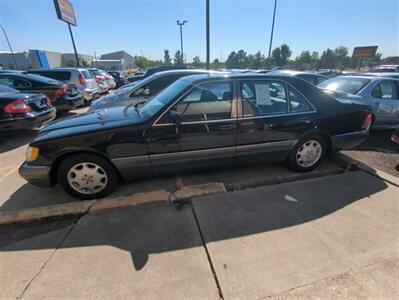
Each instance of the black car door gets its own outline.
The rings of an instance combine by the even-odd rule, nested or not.
[[[183,96],[153,125],[149,134],[148,145],[151,161],[155,172],[167,171],[172,167],[174,171],[190,168],[206,167],[212,165],[222,164],[235,156],[235,150],[237,119],[233,103],[233,80],[219,80],[218,81],[204,82],[195,86]]]
[[[237,157],[247,159],[277,161],[286,157],[299,138],[302,133],[313,126],[315,109],[297,90],[280,80],[259,79],[261,80],[239,80],[238,93],[241,100],[240,115],[238,119],[237,140]],[[269,152],[269,156],[264,154]]]

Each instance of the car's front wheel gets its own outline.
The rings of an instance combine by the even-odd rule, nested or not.
[[[309,171],[317,167],[321,163],[327,152],[327,145],[324,138],[318,135],[314,135],[305,138],[298,142],[292,151],[289,157],[289,163],[292,169],[299,171]]]
[[[118,175],[116,171],[109,161],[99,156],[90,154],[77,154],[66,158],[60,165],[57,173],[58,181],[65,191],[73,196],[84,200],[100,198],[109,195],[116,186],[118,182]]]

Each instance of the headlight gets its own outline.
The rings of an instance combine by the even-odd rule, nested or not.
[[[30,146],[28,146],[26,153],[26,162],[30,162],[34,161],[38,158],[39,154],[39,148]]]

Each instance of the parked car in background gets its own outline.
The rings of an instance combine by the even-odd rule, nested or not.
[[[174,70],[187,69],[187,66],[183,65],[181,66],[169,66],[155,67],[151,67],[147,69],[146,70],[142,75],[137,75],[128,77],[127,80],[130,83],[137,81],[142,80],[158,72],[170,70]]]
[[[126,84],[127,84],[127,80],[125,75],[123,71],[119,71],[111,70],[107,72],[114,78],[114,79],[116,83],[116,88],[118,88]]]
[[[295,76],[303,79],[314,85],[317,85],[322,82],[328,79],[328,77],[324,75],[316,73],[299,71],[291,70],[275,70],[267,72],[267,75],[280,75]]]
[[[399,124],[399,80],[391,78],[386,78],[384,77],[352,75],[353,76],[341,76],[330,79],[319,84],[318,87],[334,94],[338,99],[351,101],[362,102],[370,105],[373,111],[375,118],[373,125],[374,129],[383,128],[396,128]]]
[[[81,199],[92,199],[106,196],[116,187],[119,178],[128,181],[147,176],[206,168],[213,168],[242,163],[280,162],[287,160],[293,169],[299,171],[308,171],[316,168],[330,151],[349,148],[357,145],[367,138],[372,120],[372,114],[369,106],[364,104],[346,104],[338,101],[309,83],[293,76],[269,76],[248,74],[214,75],[205,74],[184,77],[176,81],[139,110],[132,105],[116,107],[98,112],[92,112],[63,119],[44,128],[29,146],[25,163],[21,166],[19,172],[30,183],[47,188],[58,183],[70,194]],[[285,91],[275,97],[271,95],[271,89]]]
[[[109,89],[115,89],[116,87],[116,83],[112,75],[107,72],[103,70],[99,70],[104,76],[105,80],[106,80],[109,87]]]
[[[399,72],[399,65],[395,65],[391,64],[389,65],[380,65],[370,70],[369,72],[384,73],[395,73]]]
[[[47,97],[42,94],[36,94],[22,93],[12,88],[0,84],[0,132],[19,130],[37,129],[40,128],[51,121],[56,117],[56,111]]]
[[[221,73],[216,71],[212,71],[188,69],[181,70],[172,70],[160,72],[154,74],[141,81],[137,84],[132,83],[112,93],[98,99],[91,104],[90,110],[96,110],[108,108],[116,106],[126,105],[146,102],[158,94],[168,86],[180,78],[185,76],[192,75],[204,74]]]
[[[95,80],[100,94],[102,94],[107,93],[110,88],[110,87],[107,80],[106,80],[105,76],[101,71],[101,70],[94,68],[88,68],[87,70],[89,71],[91,75]]]
[[[54,69],[43,69],[29,70],[28,73],[36,74],[58,80],[68,84],[74,84],[77,88],[79,92],[83,97],[85,104],[89,104],[92,100],[99,97],[98,88],[94,78],[87,69],[79,68],[56,68]]]
[[[0,84],[13,88],[25,93],[42,93],[46,95],[59,112],[65,112],[75,108],[84,104],[82,97],[74,84],[66,84],[60,81],[34,74],[29,74],[25,72],[23,73],[0,73]]]
[[[364,76],[372,76],[383,77],[387,77],[392,78],[399,79],[399,72],[392,72],[394,73],[388,72],[381,72],[383,73],[375,72],[369,72],[365,73],[358,73],[353,75]]]

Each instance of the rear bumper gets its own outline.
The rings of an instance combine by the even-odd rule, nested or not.
[[[25,163],[20,166],[19,171],[20,176],[21,176],[27,181],[32,184],[36,186],[43,187],[52,187],[52,184],[50,178],[50,167],[48,166],[32,166],[26,163]]]
[[[81,91],[82,97],[83,95],[84,100],[89,101],[93,100],[93,98],[94,100],[97,94],[98,96],[98,89],[83,89],[85,90]]]
[[[359,145],[365,141],[369,135],[369,131],[357,131],[359,132],[354,132],[336,135],[331,136],[332,144],[334,150],[339,150],[350,149],[355,147]]]
[[[0,120],[0,131],[24,130],[29,129],[27,130],[34,129],[38,129],[55,119],[56,115],[56,109],[52,107],[51,109],[41,112],[31,113],[23,117],[13,118],[2,120]]]
[[[79,93],[77,96],[73,97],[65,97],[59,98],[52,104],[60,111],[68,111],[84,104],[83,98]]]

